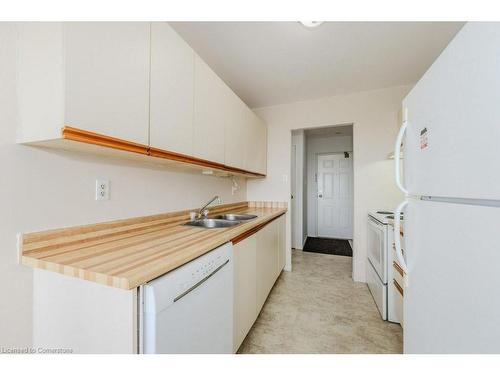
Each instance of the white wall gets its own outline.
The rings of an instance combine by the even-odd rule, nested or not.
[[[0,282],[2,286],[2,297],[0,301],[0,346],[20,346],[31,345],[32,335],[32,269],[17,264],[16,236],[17,232],[28,232],[151,214],[199,206],[213,196],[219,193],[224,203],[246,200],[246,185],[243,179],[238,179],[241,188],[235,195],[231,194],[231,183],[230,179],[168,171],[161,167],[134,163],[129,161],[81,155],[60,151],[50,151],[15,144],[18,116],[16,109],[16,50],[14,25],[0,22],[0,111],[0,169],[2,176],[0,183]],[[95,178],[105,178],[111,180],[111,200],[98,202],[94,200]]]
[[[315,178],[315,175],[317,171],[317,154],[324,153],[332,153],[348,151],[352,151],[352,136],[331,136],[327,137],[311,136],[306,136],[307,148],[307,218],[308,228],[307,235],[313,237],[317,236],[317,182]]]
[[[293,103],[255,109],[256,113],[268,124],[268,177],[263,180],[249,181],[247,185],[247,196],[249,200],[262,200],[290,201],[290,183],[288,177],[290,167],[291,130],[336,125],[353,123],[354,181],[354,244],[353,277],[356,281],[365,281],[366,235],[366,216],[369,210],[395,206],[402,198],[394,183],[392,170],[393,161],[387,159],[387,155],[392,149],[399,125],[397,121],[402,99],[412,87],[408,86],[395,87]],[[287,214],[287,269],[291,269],[291,251],[290,218]]]
[[[296,249],[302,249],[307,232],[307,213],[306,202],[307,181],[305,172],[306,160],[306,138],[303,130],[298,130],[293,132],[292,137],[292,144],[295,148],[295,174],[291,173],[292,179],[291,183],[295,185],[294,205],[291,206],[291,213],[294,226],[292,233],[292,247]]]

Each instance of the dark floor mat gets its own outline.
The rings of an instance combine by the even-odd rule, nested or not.
[[[307,239],[303,249],[303,251],[320,253],[324,254],[328,254],[346,256],[352,257],[352,250],[348,240],[339,239],[323,238],[307,237]]]

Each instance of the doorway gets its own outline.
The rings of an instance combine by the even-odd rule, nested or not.
[[[291,206],[292,236],[292,247],[300,250],[347,256],[352,256],[353,220],[353,174],[354,162],[352,124],[309,129],[296,130],[292,132],[291,169],[291,184],[292,202]]]

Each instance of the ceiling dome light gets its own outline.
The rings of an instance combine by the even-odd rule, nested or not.
[[[324,22],[320,21],[299,21],[302,25],[308,28],[315,28],[322,24]]]

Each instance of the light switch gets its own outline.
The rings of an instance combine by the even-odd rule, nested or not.
[[[96,180],[96,190],[95,199],[98,200],[109,200],[110,192],[110,184],[109,180],[105,180],[100,179]]]

